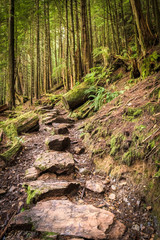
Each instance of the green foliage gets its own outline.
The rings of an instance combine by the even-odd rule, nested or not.
[[[92,106],[94,106],[94,109],[95,111],[99,110],[102,105],[111,101],[116,97],[120,95],[121,93],[122,95],[124,91],[118,91],[112,92],[106,91],[106,89],[102,87],[98,86],[99,87],[93,86],[92,86],[88,89],[87,89],[85,93],[87,94],[91,94],[89,96],[89,98],[93,100]]]
[[[29,204],[33,201],[32,200],[36,198],[36,196],[37,198],[40,193],[41,193],[40,190],[36,189],[37,190],[32,190],[30,186],[28,186],[27,191],[27,198],[26,203]]]
[[[141,70],[141,74],[143,78],[145,78],[153,73],[154,73],[155,68],[158,66],[158,62],[160,58],[160,55],[155,51],[154,50],[153,54],[152,54],[148,57],[147,57],[142,61]]]

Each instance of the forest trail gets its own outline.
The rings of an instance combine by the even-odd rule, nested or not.
[[[11,229],[4,235],[3,239],[9,240],[68,239],[136,239],[153,239],[155,231],[155,223],[150,214],[150,206],[146,207],[143,198],[134,184],[127,178],[114,179],[100,174],[95,169],[91,158],[83,144],[80,135],[79,127],[82,123],[81,121],[75,122],[68,118],[68,113],[61,109],[45,109],[40,122],[40,131],[33,133],[24,135],[24,149],[17,159],[14,165],[0,172],[0,180],[2,184],[1,188],[4,189],[4,195],[1,195],[0,204],[1,217],[0,221],[2,232],[11,218]],[[27,197],[23,185],[25,181],[25,186],[30,192],[30,197]],[[30,201],[30,205],[25,204],[27,198]],[[30,210],[22,212],[24,208]],[[42,156],[36,161],[38,155]],[[16,213],[20,213],[14,218]],[[36,165],[36,169],[32,167]],[[55,222],[52,224],[53,218]],[[26,174],[24,173],[29,169]]]

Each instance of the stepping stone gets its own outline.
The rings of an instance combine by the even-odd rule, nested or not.
[[[14,227],[26,229],[33,229],[39,232],[53,232],[61,236],[79,237],[83,238],[92,239],[109,239],[116,240],[121,239],[124,233],[126,228],[124,224],[115,219],[115,215],[108,211],[101,209],[95,207],[91,205],[78,205],[74,204],[68,200],[48,200],[50,201],[40,202],[34,207],[29,210],[20,213],[12,219],[11,227]]]
[[[32,167],[28,169],[27,169],[25,173],[25,179],[30,180],[36,180],[38,177],[40,173],[40,170],[35,168],[36,167]]]
[[[67,124],[58,124],[55,128],[54,126],[54,130],[55,134],[65,134],[69,133],[68,126]]]
[[[45,198],[50,197],[54,197],[66,195],[71,193],[72,192],[77,192],[80,185],[79,183],[74,181],[74,182],[61,181],[53,180],[49,179],[51,180],[44,180],[46,181],[41,180],[31,181],[33,182],[28,182],[23,184],[25,188],[29,190],[28,194],[33,196],[32,199],[33,201],[33,199],[37,201],[42,200]]]
[[[46,146],[47,144],[48,149],[58,151],[63,151],[70,146],[70,142],[71,142],[69,137],[57,135],[55,135],[55,136],[47,138],[45,141]]]
[[[86,182],[86,188],[94,192],[99,193],[103,193],[105,189],[105,186],[101,181],[89,180],[87,181]]]
[[[68,174],[74,171],[75,164],[73,158],[72,154],[63,152],[62,153],[56,152],[46,152],[39,155],[39,156],[35,162],[34,165],[36,168],[40,169],[41,172],[45,172],[47,171],[53,173],[59,174],[66,173]]]
[[[60,117],[59,116],[57,117],[52,121],[55,123],[73,123],[76,121],[70,118]]]

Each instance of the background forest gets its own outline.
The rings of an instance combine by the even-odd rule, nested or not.
[[[99,64],[106,67],[112,56],[120,56],[136,68],[137,62],[132,60],[147,55],[147,50],[154,45],[158,44],[160,35],[160,15],[159,8],[160,2],[157,0],[129,0],[68,0],[53,1],[49,0],[9,0],[11,1],[1,0],[0,5],[0,105],[4,104],[8,102],[11,109],[15,104],[15,100],[20,101],[19,95],[28,100],[32,103],[34,98],[37,99],[54,87],[63,85],[67,91],[83,80],[83,78],[90,70],[94,71]]]

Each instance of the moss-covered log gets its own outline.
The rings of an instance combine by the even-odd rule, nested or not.
[[[19,134],[29,132],[38,131],[39,129],[39,119],[37,114],[35,114],[31,113],[31,116],[28,112],[28,114],[25,114],[20,117],[15,119],[16,121],[15,120],[15,125],[17,129],[17,133]]]
[[[84,82],[79,85],[74,87],[73,89],[68,92],[62,97],[62,101],[64,105],[67,110],[73,110],[85,103],[88,100],[89,94],[85,92],[90,88],[90,86],[89,82]]]
[[[22,144],[18,141],[16,141],[7,151],[2,154],[0,154],[0,159],[4,160],[6,163],[9,163],[14,160],[17,155],[19,154],[22,149]]]
[[[90,100],[86,102],[82,105],[73,111],[72,115],[71,116],[71,117],[79,119],[83,119],[87,117],[87,116],[91,116],[93,113],[94,108],[93,103],[94,102],[91,102]]]

